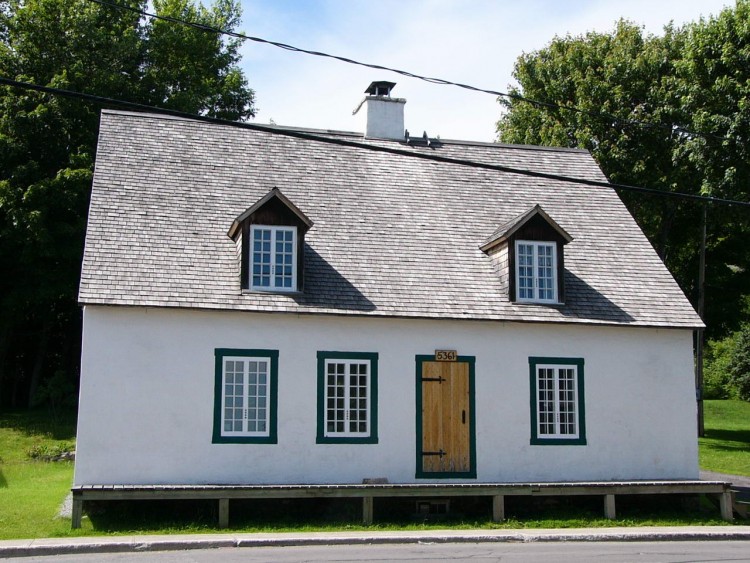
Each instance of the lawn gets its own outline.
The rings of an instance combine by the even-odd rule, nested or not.
[[[61,505],[72,485],[73,462],[50,462],[40,461],[38,456],[51,454],[73,448],[75,433],[75,413],[62,414],[57,421],[53,421],[45,410],[44,411],[0,413],[0,539],[63,536],[70,535],[70,520],[56,517]]]
[[[699,456],[701,469],[723,473],[750,476],[750,402],[735,400],[708,400],[704,402],[705,437],[699,439]]]
[[[84,519],[81,530],[70,530],[70,519],[56,517],[69,490],[73,473],[73,463],[42,461],[43,456],[72,448],[75,437],[75,413],[67,413],[54,422],[45,411],[0,413],[0,539],[137,534],[206,533],[225,531],[216,528],[216,503],[180,501],[174,503],[152,502],[107,503],[94,507]],[[292,502],[263,505],[237,502],[232,506],[231,531],[252,532],[367,530],[409,530],[438,528],[467,529],[562,528],[620,526],[723,525],[716,508],[704,500],[701,506],[687,509],[665,497],[652,499],[623,497],[618,500],[618,518],[614,522],[602,518],[601,498],[580,497],[576,499],[543,499],[536,505],[529,503],[529,499],[507,499],[506,509],[507,521],[497,525],[489,520],[489,508],[466,506],[465,515],[432,522],[415,521],[404,509],[400,515],[397,505],[386,511],[376,507],[376,517],[388,512],[388,520],[366,527],[356,522],[361,509],[359,502],[319,503]],[[706,437],[700,440],[700,468],[719,472],[750,475],[750,404],[737,401],[705,401]]]

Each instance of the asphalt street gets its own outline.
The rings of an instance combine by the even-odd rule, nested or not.
[[[665,542],[591,542],[537,543],[426,543],[391,545],[331,545],[228,548],[138,553],[97,553],[15,558],[6,560],[21,563],[104,563],[117,562],[139,563],[152,562],[156,563],[265,562],[283,563],[292,562],[400,562],[404,563],[454,561],[501,561],[505,563],[528,562],[583,563],[605,561],[609,563],[647,563],[750,562],[750,541],[700,541],[690,542]]]

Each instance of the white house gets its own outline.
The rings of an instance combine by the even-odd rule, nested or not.
[[[219,125],[155,114],[103,111],[80,290],[84,329],[75,485],[140,484],[301,484],[362,483],[364,479],[387,479],[389,483],[500,483],[698,478],[692,333],[701,321],[613,189],[558,178],[607,181],[586,151],[432,139],[403,133],[403,100],[390,97],[390,83],[375,83],[364,100],[370,134]]]

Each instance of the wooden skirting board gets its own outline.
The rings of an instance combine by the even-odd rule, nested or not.
[[[493,521],[504,520],[504,496],[561,496],[576,495],[603,496],[605,517],[612,519],[616,518],[615,495],[660,494],[703,494],[715,496],[719,501],[722,518],[729,521],[733,519],[732,497],[729,483],[721,481],[678,480],[661,481],[549,482],[540,483],[384,484],[355,484],[325,485],[300,484],[288,485],[86,485],[72,487],[73,501],[72,528],[80,528],[85,501],[128,500],[190,500],[207,499],[219,501],[219,526],[225,529],[229,524],[229,500],[237,499],[321,498],[326,497],[363,498],[363,523],[373,523],[374,497],[418,497],[492,496]]]

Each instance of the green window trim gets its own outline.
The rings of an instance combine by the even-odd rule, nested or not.
[[[239,444],[277,444],[278,370],[278,350],[258,349],[242,349],[216,348],[215,352],[215,380],[214,403],[214,415],[212,443]],[[270,359],[268,406],[269,411],[268,420],[268,436],[226,436],[222,434],[222,400],[224,391],[223,386],[223,364],[226,357],[249,357],[266,358]]]
[[[531,439],[530,445],[586,445],[585,405],[584,358],[538,357],[529,357]],[[576,370],[576,420],[578,431],[578,435],[572,438],[548,437],[538,435],[538,407],[537,368],[545,366],[574,366]]]
[[[475,356],[458,356],[455,361],[469,363],[469,403],[470,411],[469,415],[470,427],[470,471],[440,472],[422,471],[422,450],[423,432],[422,409],[422,379],[423,363],[427,361],[435,361],[435,355],[415,355],[416,369],[415,386],[416,406],[415,410],[416,422],[416,443],[415,478],[420,479],[475,479],[477,475],[476,446],[476,413],[475,390]]]
[[[317,356],[317,429],[316,444],[378,444],[378,353],[362,352],[318,351]],[[326,364],[327,360],[344,360],[348,361],[365,360],[369,361],[370,370],[369,375],[369,434],[365,436],[326,436]]]

